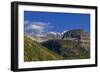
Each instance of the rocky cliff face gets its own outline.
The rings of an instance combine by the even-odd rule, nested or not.
[[[89,37],[89,33],[86,32],[82,29],[76,29],[72,30],[69,30],[67,33],[66,31],[62,37],[62,39],[67,39],[68,37],[81,39],[81,37]]]
[[[73,30],[69,30],[67,33],[66,31],[62,37],[63,40],[71,40],[76,41],[80,44],[79,45],[87,49],[88,47],[89,49],[90,43],[90,37],[89,33],[82,29],[77,29]]]

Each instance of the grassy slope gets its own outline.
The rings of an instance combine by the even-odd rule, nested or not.
[[[45,47],[42,46],[38,43],[34,41],[33,41],[29,38],[28,37],[24,37],[24,61],[41,61],[54,60],[58,60],[65,59],[63,57],[51,51]]]

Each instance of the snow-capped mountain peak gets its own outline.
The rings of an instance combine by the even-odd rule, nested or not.
[[[61,33],[62,35],[68,31],[69,30],[65,30]]]

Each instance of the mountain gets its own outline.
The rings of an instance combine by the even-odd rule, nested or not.
[[[63,57],[54,52],[43,46],[39,43],[35,41],[34,41],[30,38],[26,36],[24,36],[24,60],[25,62],[30,61],[41,61],[54,60],[60,60],[65,59]]]
[[[70,30],[64,33],[62,37],[62,39],[69,38],[67,37],[76,38],[80,39],[81,37],[82,36],[89,37],[89,33],[82,29],[72,29],[74,30]]]
[[[61,35],[62,37],[61,33],[57,32],[50,32],[46,34],[49,41],[50,40],[55,39],[53,40],[57,39],[61,39]]]
[[[42,45],[55,52],[62,56],[66,59],[79,59],[84,58],[82,59],[87,58],[91,57],[90,56],[90,38],[89,33],[82,29],[73,29],[75,30],[70,30],[65,32],[60,36],[63,38],[59,39],[54,39],[43,42],[42,41]]]
[[[24,35],[30,38],[34,41],[39,42],[43,42],[48,40],[47,35],[44,34],[40,35],[42,34],[34,35],[33,34],[31,35],[27,33],[24,33]]]
[[[47,40],[49,41],[42,42],[42,45],[46,47],[50,50],[64,57],[64,59],[85,59],[90,57],[90,51],[85,49],[86,48],[81,47],[77,42],[70,40]]]
[[[61,39],[61,35],[62,37],[61,33],[55,32],[47,32],[49,33],[41,34],[33,34],[31,35],[27,33],[24,34],[26,35],[32,39],[33,41],[42,42],[49,40],[56,39]]]
[[[69,30],[69,31],[64,33],[62,37],[63,40],[70,40],[77,41],[80,46],[85,48],[87,51],[90,47],[90,36],[89,32],[84,31],[86,30],[80,29],[75,29],[73,30]]]
[[[25,54],[24,59],[26,61],[40,61],[55,60],[62,60],[62,59],[66,60],[69,59],[67,60],[72,59],[85,59],[90,58],[90,36],[89,32],[84,31],[86,30],[80,29],[75,29],[71,30],[68,30],[61,33],[55,32],[47,32],[49,33],[35,35],[31,35],[27,33],[25,33],[24,42],[24,46],[25,48],[24,49],[25,51],[24,56]]]

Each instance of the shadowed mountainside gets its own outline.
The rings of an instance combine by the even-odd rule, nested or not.
[[[77,42],[70,40],[49,40],[43,43],[42,44],[42,45],[55,52],[64,57],[64,59],[85,59],[90,57],[90,50],[89,49],[87,50],[79,45]]]

